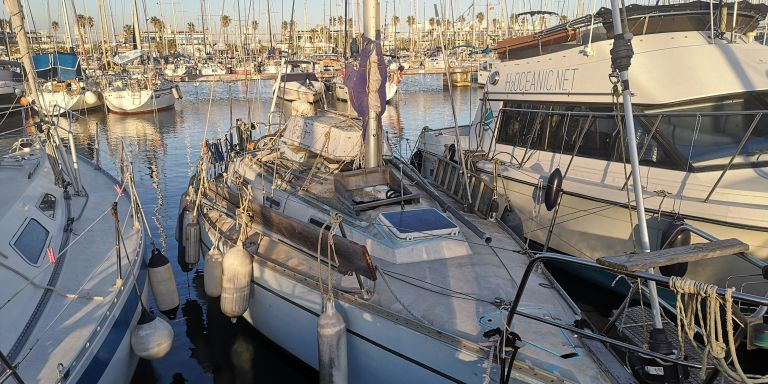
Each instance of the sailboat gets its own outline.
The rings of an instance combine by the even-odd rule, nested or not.
[[[143,259],[146,238],[142,217],[130,167],[122,167],[122,182],[115,179],[92,162],[76,154],[71,111],[66,116],[46,117],[43,109],[33,129],[14,144],[10,153],[0,157],[0,181],[4,186],[0,192],[1,257],[0,262],[0,317],[0,377],[6,382],[63,382],[128,383],[141,354],[148,359],[152,357],[135,347],[150,343],[142,338],[151,334],[153,346],[171,347],[172,333],[170,326],[146,312],[148,276]],[[5,2],[22,53],[21,57],[28,74],[34,72],[21,6],[19,0],[10,0]],[[37,86],[33,75],[26,79],[32,97],[37,96]],[[155,338],[158,334],[146,328],[155,326],[165,329],[164,338]]]
[[[103,92],[105,104],[110,112],[118,114],[136,114],[149,113],[174,108],[176,100],[182,97],[180,89],[176,84],[166,79],[163,74],[154,69],[143,66],[144,73],[131,74],[125,71],[121,74],[113,77],[109,82],[109,86]],[[142,60],[141,39],[138,20],[138,13],[135,0],[132,4],[134,39],[135,49],[126,53],[116,55],[113,59],[116,65],[125,66],[138,60]]]
[[[300,100],[312,103],[320,100],[325,91],[325,85],[317,77],[315,71],[314,62],[305,60],[290,60],[285,62],[280,74],[274,84],[273,91],[279,98],[289,101],[295,101]]]
[[[378,43],[366,38],[363,44],[361,69],[353,76],[365,93],[351,99],[370,103],[356,108],[361,120],[322,110],[317,115],[295,114],[274,134],[252,139],[250,125],[242,122],[231,131],[238,138],[231,148],[208,140],[198,171],[181,201],[179,242],[189,244],[184,235],[187,226],[200,226],[207,284],[220,284],[221,308],[230,317],[244,316],[255,328],[296,357],[325,373],[326,346],[320,339],[318,327],[331,316],[341,315],[346,328],[341,328],[349,351],[337,365],[347,367],[348,382],[477,382],[494,377],[504,369],[489,338],[503,323],[505,298],[513,297],[518,287],[516,272],[528,259],[501,226],[483,216],[462,212],[461,205],[449,195],[439,193],[399,158],[384,155],[380,121],[385,105],[385,67]],[[611,382],[610,374],[587,349],[591,347],[557,329],[522,320],[512,327],[527,340],[509,366],[515,381],[560,380],[574,382]],[[541,272],[535,272],[521,310],[570,323],[580,317],[559,290],[551,288],[558,284]],[[214,272],[215,263],[223,263],[223,273]]]
[[[20,72],[20,65],[18,62],[9,60],[0,60],[0,111],[8,111],[13,110],[20,105],[20,97],[24,92],[24,86],[22,80],[22,76]]]
[[[174,108],[176,99],[181,98],[179,86],[168,80],[161,74],[153,70],[148,74],[141,73],[137,74],[124,73],[112,78],[107,89],[103,92],[105,104],[111,113],[122,114],[134,114],[149,113]],[[118,55],[112,60],[120,65],[124,65],[130,63],[121,60]],[[141,56],[142,52],[140,50],[133,55]]]
[[[768,150],[768,99],[768,79],[760,63],[768,58],[768,47],[753,41],[754,31],[764,20],[768,6],[746,2],[730,3],[714,9],[706,1],[657,6],[627,5],[628,30],[635,35],[632,82],[642,185],[652,248],[737,237],[750,245],[750,256],[738,260],[712,259],[662,269],[663,273],[680,275],[723,286],[743,287],[745,291],[764,295],[764,286],[752,283],[755,266],[768,259],[768,220],[763,213],[768,207],[765,154]],[[615,94],[604,80],[609,71],[613,21],[610,10],[602,9],[594,14],[529,35],[501,41],[496,49],[499,58],[488,78],[485,99],[461,138],[473,155],[473,169],[496,181],[507,205],[502,214],[517,234],[546,248],[589,259],[633,250],[635,200],[627,195],[629,172]],[[425,173],[433,172],[446,147],[456,143],[440,129],[424,131],[419,141],[419,161]],[[556,168],[561,171],[563,192],[558,211],[539,210],[543,188]]]
[[[102,106],[102,101],[99,92],[87,84],[93,84],[86,82],[78,55],[74,53],[65,53],[56,52],[49,54],[40,54],[32,55],[37,78],[45,81],[39,89],[39,98],[33,105],[38,111],[42,110],[46,115],[57,115],[69,111],[79,111]]]

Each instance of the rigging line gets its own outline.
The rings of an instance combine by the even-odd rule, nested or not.
[[[419,278],[390,270],[379,268],[383,273],[395,279],[414,286],[437,293],[461,299],[472,300],[493,304],[494,301],[477,297],[472,295],[461,292],[436,284]],[[444,292],[436,291],[430,289],[419,285],[407,280],[408,279],[414,280],[455,294],[457,295],[451,295]]]
[[[128,220],[128,213],[123,223],[123,228],[118,233],[120,240],[129,262],[129,270],[133,278],[133,286],[137,294],[138,299],[144,309],[146,309],[146,306],[143,301],[142,296],[137,285],[137,277],[134,266],[141,261],[137,255],[133,261],[129,258],[128,253],[122,235],[125,230]],[[64,305],[64,306],[51,321],[45,329],[41,332],[39,337],[29,347],[26,354],[20,359],[19,364],[25,360],[36,346],[44,334],[46,334],[64,312],[74,301],[70,301]],[[109,252],[99,265],[99,267],[93,270],[76,292],[82,291],[86,285],[94,275],[104,264],[108,260],[112,258]],[[139,243],[143,246],[143,241],[140,239]],[[142,248],[137,247],[137,251]]]
[[[110,206],[105,212],[103,212],[100,216],[84,230],[67,244],[64,248],[58,251],[58,254],[64,254],[73,245],[81,238],[96,224],[107,214],[111,212],[111,203]],[[49,263],[49,264],[41,268],[41,270],[29,280],[10,296],[8,300],[1,305],[0,306],[0,311],[11,302],[16,296],[36,279],[44,272],[53,265]]]

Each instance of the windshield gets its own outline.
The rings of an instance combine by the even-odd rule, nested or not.
[[[658,128],[659,134],[677,149],[681,158],[695,165],[700,164],[713,165],[725,163],[734,155],[741,141],[762,111],[767,113],[765,94],[751,93],[713,102],[699,103],[661,111],[645,111],[652,115],[658,113],[662,115]],[[761,160],[760,155],[768,152],[768,116],[761,116],[740,152],[735,162],[751,162]]]

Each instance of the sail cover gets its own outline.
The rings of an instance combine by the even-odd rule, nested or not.
[[[38,78],[46,80],[58,80],[63,81],[76,79],[81,73],[79,57],[74,53],[53,53],[49,54],[36,54],[32,56],[36,74]]]
[[[118,65],[124,65],[129,63],[141,57],[143,53],[141,49],[136,49],[114,56],[113,61],[115,63]]]
[[[367,131],[368,118],[372,112],[378,115],[379,128],[381,124],[381,118],[386,108],[386,89],[387,67],[383,56],[381,44],[363,35],[358,69],[351,64],[346,64],[346,74],[343,83],[348,87],[349,95],[349,101],[352,107],[362,119],[363,129],[363,136]]]

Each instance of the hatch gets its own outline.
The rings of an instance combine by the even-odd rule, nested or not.
[[[441,212],[434,208],[421,208],[423,209],[400,210],[380,213],[378,219],[382,225],[388,229],[393,235],[400,239],[407,240],[411,240],[430,237],[443,236],[457,236],[459,233],[459,227]]]

